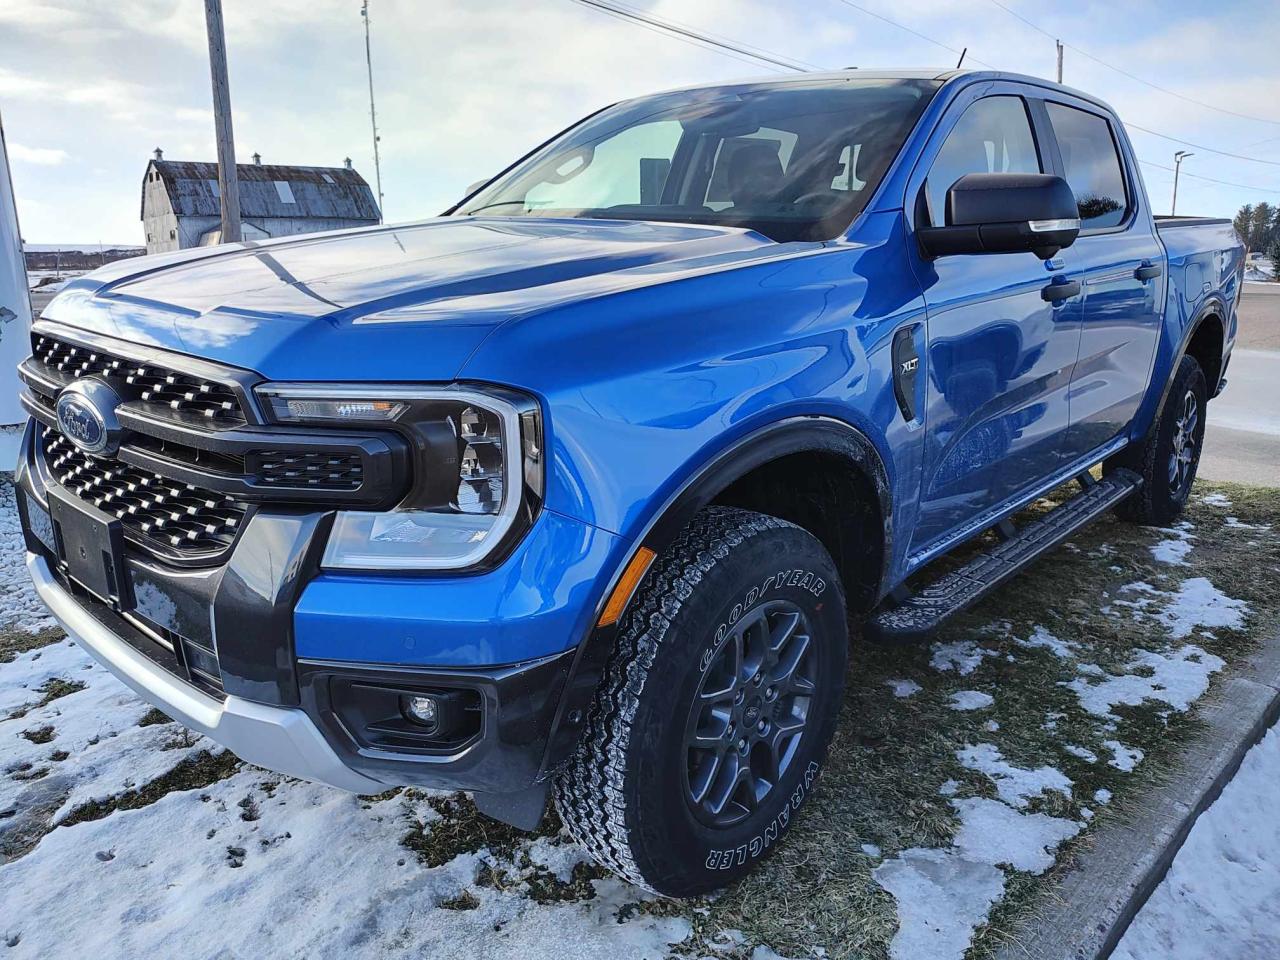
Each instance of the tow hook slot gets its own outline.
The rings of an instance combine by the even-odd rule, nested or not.
[[[909,422],[916,419],[916,385],[920,364],[920,356],[915,344],[915,332],[919,325],[911,324],[895,331],[892,346],[892,355],[894,367],[894,386],[896,398],[904,419]]]

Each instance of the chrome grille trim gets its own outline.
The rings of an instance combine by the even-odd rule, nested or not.
[[[142,403],[155,405],[170,411],[204,418],[220,424],[242,424],[248,421],[239,397],[230,385],[185,373],[156,362],[135,360],[99,347],[74,343],[49,333],[32,331],[32,359],[56,380],[67,382],[87,376],[96,376],[110,383],[114,381],[126,384]]]
[[[43,431],[42,448],[46,469],[59,485],[82,500],[119,519],[133,539],[162,553],[170,551],[186,556],[219,555],[231,546],[248,512],[248,505],[233,498],[174,481],[112,458],[92,456],[81,451],[57,431],[46,427]]]

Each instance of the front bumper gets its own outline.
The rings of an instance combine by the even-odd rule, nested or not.
[[[378,782],[347,767],[310,718],[301,709],[274,707],[231,695],[221,700],[178,678],[107,627],[80,598],[76,597],[57,580],[44,557],[28,552],[27,565],[39,596],[68,634],[104,666],[146,700],[154,704],[176,720],[227,747],[240,758],[268,769],[358,793],[374,793],[384,788]]]
[[[176,569],[129,549],[121,566],[129,606],[93,596],[69,579],[49,527],[50,498],[60,489],[44,476],[33,453],[35,427],[29,427],[16,478],[31,576],[43,600],[72,637],[146,700],[252,763],[286,774],[365,794],[396,784],[470,790],[489,797],[540,791],[575,734],[582,711],[565,709],[563,691],[577,688],[577,653],[623,543],[610,535],[547,511],[499,568],[467,577],[339,576],[320,572],[317,561],[330,520],[327,514],[259,510],[246,525],[225,564],[199,569]],[[424,745],[399,735],[377,735],[385,719],[351,707],[352,691],[405,692],[465,690],[476,722],[471,735],[443,747]],[[202,650],[213,652],[212,671],[198,677],[191,665]]]

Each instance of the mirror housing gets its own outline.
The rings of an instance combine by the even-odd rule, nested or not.
[[[468,198],[473,195],[489,183],[492,178],[485,178],[476,181],[467,186],[465,192],[464,197]]]
[[[961,177],[948,189],[946,201],[946,227],[918,226],[917,235],[922,252],[929,259],[947,255],[988,253],[1031,252],[1045,261],[1075,241],[1080,229],[1079,211],[1073,191],[1064,179],[1055,175],[1015,173],[973,173]]]

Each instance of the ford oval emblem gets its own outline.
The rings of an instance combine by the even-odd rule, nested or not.
[[[56,403],[56,416],[59,431],[78,448],[90,454],[112,453],[118,445],[121,431],[114,411],[121,399],[110,386],[99,380],[88,379],[76,382],[62,391]]]

